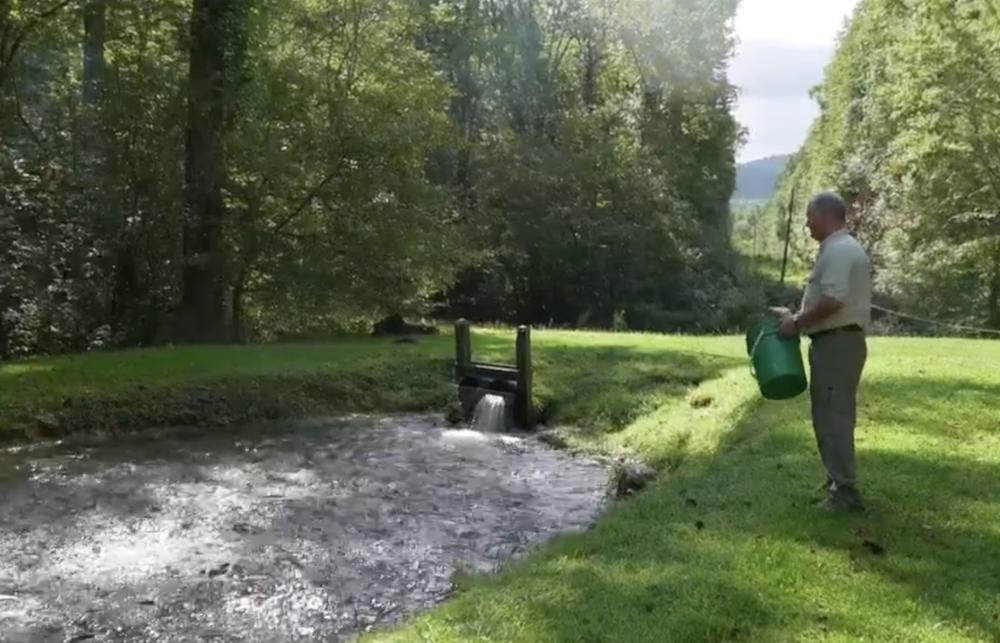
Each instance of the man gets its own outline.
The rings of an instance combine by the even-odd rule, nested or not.
[[[828,474],[826,486],[828,508],[839,511],[864,509],[857,487],[854,438],[856,419],[856,394],[867,357],[865,330],[870,325],[872,288],[870,261],[861,244],[846,231],[847,207],[837,194],[823,193],[813,198],[807,209],[807,225],[814,239],[820,242],[820,250],[798,313],[787,317],[781,325],[780,334],[789,338],[801,333],[810,337],[811,397],[813,426],[822,460]]]

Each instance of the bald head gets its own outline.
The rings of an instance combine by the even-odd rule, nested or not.
[[[821,242],[831,234],[845,227],[847,218],[847,206],[843,199],[837,194],[830,192],[825,192],[817,195],[811,199],[807,208],[807,224],[813,237]]]

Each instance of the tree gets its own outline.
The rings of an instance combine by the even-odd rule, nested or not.
[[[659,329],[728,327],[750,297],[739,284],[728,242],[733,151],[740,135],[730,114],[732,90],[725,77],[734,2],[565,0],[164,0],[154,3],[51,0],[51,4],[0,3],[2,90],[0,106],[0,352],[12,355],[182,341],[250,340],[314,335],[364,327],[380,315],[457,312],[494,319]]]
[[[84,102],[93,103],[98,99],[105,73],[105,53],[107,5],[105,0],[90,0],[85,3],[83,11],[84,19],[83,88]]]
[[[993,90],[1000,77],[1000,23],[994,3],[977,0],[957,4],[947,1],[869,0],[862,2],[817,95],[822,111],[793,171],[786,175],[776,201],[784,200],[794,187],[803,195],[825,187],[839,190],[852,205],[852,225],[875,255],[880,288],[907,306],[945,319],[1000,327],[1000,166],[996,162],[1000,137],[1000,94]]]
[[[0,0],[0,88],[2,88],[13,69],[17,58],[27,40],[47,21],[56,16],[71,4],[74,0],[53,0],[50,5],[38,8],[33,12],[21,7],[12,0]]]
[[[227,213],[224,191],[227,179],[226,137],[232,126],[232,111],[235,105],[233,78],[237,75],[236,62],[243,55],[241,37],[244,26],[243,3],[233,0],[194,0],[191,12],[191,36],[185,180],[187,193],[184,232],[184,260],[179,318],[179,331],[182,338],[191,341],[221,341],[227,337],[225,312],[227,249],[224,237]]]

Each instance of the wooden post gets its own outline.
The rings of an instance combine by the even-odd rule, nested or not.
[[[529,326],[520,326],[517,331],[516,354],[517,380],[517,419],[523,428],[532,428],[534,424],[532,396],[531,336]]]
[[[463,377],[467,368],[471,363],[472,359],[471,354],[471,341],[470,324],[466,319],[461,319],[456,322],[455,327],[456,361],[456,376],[459,378]]]

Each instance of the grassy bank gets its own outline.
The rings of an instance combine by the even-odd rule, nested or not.
[[[465,578],[455,600],[400,629],[373,637],[384,641],[855,641],[1000,641],[1000,394],[1000,343],[875,339],[863,395],[858,439],[860,471],[870,507],[869,516],[833,516],[811,506],[823,477],[811,433],[806,402],[763,403],[754,392],[743,365],[724,368],[738,353],[738,341],[667,339],[629,350],[661,350],[662,361],[724,365],[713,378],[671,399],[657,399],[623,429],[602,438],[608,446],[628,445],[671,471],[651,491],[612,510],[590,533],[561,538],[496,578]]]
[[[152,426],[181,425],[216,427],[249,421],[345,411],[445,411],[455,396],[450,382],[454,340],[448,335],[422,339],[414,344],[371,338],[353,338],[325,343],[235,347],[218,346],[170,348],[75,355],[0,364],[0,437],[9,440],[46,434],[130,431]],[[580,435],[595,444],[604,430],[618,430],[737,363],[737,355],[693,346],[692,341],[639,336],[539,332],[535,334],[536,405],[553,422],[594,427],[599,431]],[[477,332],[473,343],[476,359],[513,362],[514,334],[500,331]],[[731,341],[704,340],[706,346],[739,347]]]
[[[239,347],[190,347],[103,353],[32,360],[0,365],[0,437],[10,440],[49,434],[131,431],[153,426],[180,425],[214,427],[261,419],[273,419],[339,411],[402,411],[444,408],[449,400],[447,342],[440,338],[415,345],[398,345],[387,341],[349,340],[313,345],[286,345]]]

